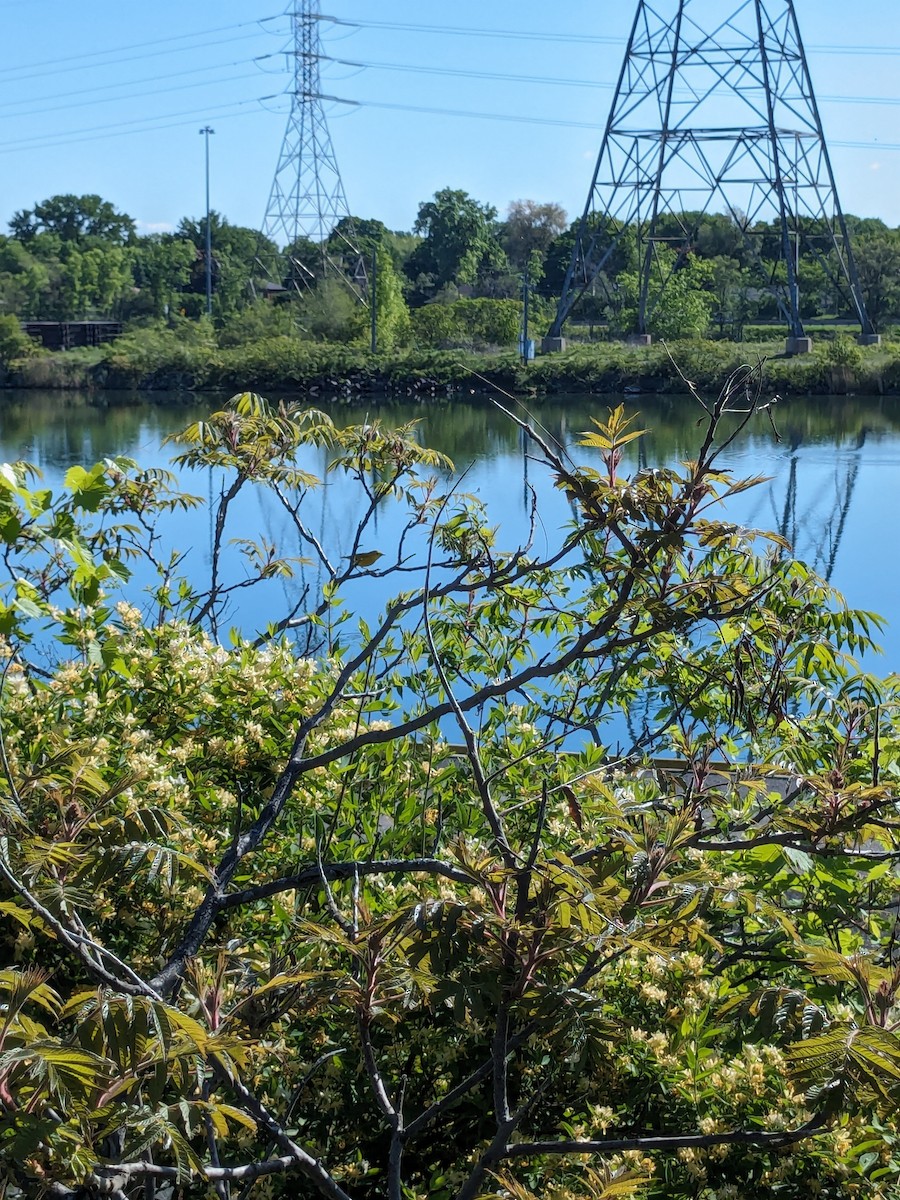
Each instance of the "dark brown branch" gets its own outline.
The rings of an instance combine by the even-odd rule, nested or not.
[[[474,886],[477,881],[462,869],[436,859],[424,858],[407,860],[401,859],[378,862],[346,862],[320,865],[310,864],[300,868],[296,873],[222,897],[219,908],[226,910],[252,903],[286,891],[307,889],[321,883],[322,875],[330,883],[339,882],[359,877],[417,874],[443,877],[468,887]]]
[[[825,1132],[826,1118],[817,1116],[797,1130],[771,1133],[748,1131],[706,1135],[696,1134],[674,1135],[646,1134],[629,1137],[604,1139],[595,1141],[561,1141],[513,1143],[505,1147],[505,1156],[516,1158],[550,1155],[581,1155],[610,1154],[634,1150],[645,1151],[675,1152],[687,1148],[705,1149],[723,1146],[747,1146],[760,1148],[781,1149]]]

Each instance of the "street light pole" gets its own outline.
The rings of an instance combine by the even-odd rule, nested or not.
[[[206,291],[206,308],[208,317],[212,315],[212,245],[210,215],[210,158],[209,139],[210,135],[215,133],[214,129],[207,125],[198,132],[205,137],[205,172],[206,194],[206,232],[205,259]]]

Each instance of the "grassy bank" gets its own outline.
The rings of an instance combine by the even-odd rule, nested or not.
[[[563,354],[543,357],[525,367],[514,353],[473,354],[469,352],[405,350],[377,357],[358,347],[309,343],[286,337],[271,338],[225,349],[206,341],[186,342],[177,335],[157,332],[129,334],[103,349],[39,354],[10,365],[1,378],[5,387],[104,390],[256,390],[268,395],[292,393],[351,397],[368,394],[419,395],[487,390],[494,385],[520,394],[615,393],[629,387],[670,394],[686,391],[679,370],[704,390],[718,387],[726,373],[743,363],[766,357],[766,388],[785,394],[880,394],[900,391],[900,342],[860,351],[852,341],[819,344],[812,355],[790,359],[783,357],[783,343],[740,345],[726,342],[694,341],[640,348],[611,343],[575,347]]]

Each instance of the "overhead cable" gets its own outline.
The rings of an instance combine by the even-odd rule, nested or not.
[[[319,19],[337,25],[418,33],[550,42],[562,42],[574,44],[593,44],[624,45],[628,43],[625,37],[594,35],[580,33],[572,34],[544,31],[530,31],[519,29],[491,29],[364,20],[347,20],[321,14]],[[900,47],[882,45],[819,44],[806,46],[808,50],[829,54],[851,54],[892,56],[900,54]]]
[[[135,54],[98,63],[90,60],[101,56],[197,38],[206,35],[198,34],[187,34],[119,47],[114,50],[98,51],[80,55],[71,55],[64,58],[24,64],[14,67],[0,67],[0,83],[8,81],[14,84],[26,79],[44,76],[47,68],[54,68],[54,74],[85,70],[92,70],[122,63],[158,57],[169,54],[185,52],[247,40],[260,35],[244,33],[234,37],[214,40],[185,46],[173,46],[143,54]],[[225,27],[209,32],[219,32],[260,24],[257,22],[247,22],[237,26]],[[22,71],[32,71],[30,75],[21,75]]]
[[[372,108],[423,114],[504,122],[530,124],[602,131],[605,121],[592,122],[512,114],[495,113],[480,111],[362,100],[351,100],[334,96],[323,96],[317,98],[357,108]],[[844,148],[900,150],[900,143],[867,142],[859,141],[830,141],[831,145]]]
[[[206,108],[187,110],[161,116],[124,122],[116,126],[105,124],[72,131],[56,131],[52,134],[0,143],[0,154],[12,153],[39,148],[44,149],[58,146],[130,135],[136,133],[148,133],[163,129],[189,125],[204,117],[220,121],[235,116],[250,114],[242,112],[230,112],[234,108],[245,109],[252,104],[255,112],[266,102],[284,98],[282,92],[270,95],[235,102],[218,110]],[[145,128],[134,128],[141,125]]]

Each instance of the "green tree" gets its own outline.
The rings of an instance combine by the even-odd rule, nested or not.
[[[448,304],[433,303],[415,310],[412,315],[414,333],[417,344],[433,348],[464,347],[470,349],[483,349],[489,347],[511,347],[517,340],[522,324],[522,303],[515,300],[497,300],[480,298],[458,300]]]
[[[328,241],[330,250],[339,256],[347,253],[350,246],[369,256],[376,247],[383,244],[389,232],[386,226],[378,219],[365,219],[351,216],[342,218],[335,226],[330,235]]]
[[[59,263],[55,298],[50,300],[49,315],[61,320],[114,315],[131,290],[133,278],[127,249],[116,246],[81,248],[75,243],[63,243]]]
[[[319,281],[315,288],[304,289],[299,295],[296,306],[299,330],[312,340],[339,343],[352,341],[360,336],[361,326],[365,319],[365,311],[360,298],[345,280],[336,276],[329,276]]]
[[[264,277],[264,265],[277,259],[278,252],[274,244],[261,237],[258,231],[232,224],[218,212],[210,213],[210,231],[213,261],[214,312],[219,319],[233,313],[253,300],[251,283]],[[205,307],[206,279],[206,216],[198,219],[184,218],[177,227],[176,237],[194,244],[196,255],[186,302],[191,316],[198,316]]]
[[[711,288],[714,276],[713,266],[690,255],[680,258],[672,251],[658,251],[648,290],[646,317],[647,331],[659,337],[670,339],[700,337],[707,332],[716,298]],[[616,280],[617,306],[613,316],[615,327],[624,334],[637,330],[641,280],[636,272],[623,272]]]
[[[225,347],[238,347],[272,338],[285,337],[296,338],[298,330],[298,306],[295,298],[276,302],[266,299],[257,300],[226,319],[218,331],[218,345]]]
[[[741,266],[737,259],[723,256],[716,256],[708,260],[710,267],[709,288],[715,299],[715,309],[711,317],[722,332],[727,325],[735,340],[741,340],[743,325],[757,316],[758,304],[752,297],[754,277]]]
[[[62,242],[81,243],[101,242],[122,245],[132,242],[137,234],[134,220],[126,214],[118,212],[111,203],[94,194],[80,196],[66,194],[53,196],[29,209],[16,212],[9,224],[12,236],[26,244],[32,242],[39,234],[49,232],[57,235]]]
[[[324,277],[325,261],[322,247],[307,238],[300,238],[288,245],[282,254],[278,254],[277,247],[266,261],[272,261],[272,273],[281,272],[281,283],[287,289],[293,291],[302,291],[314,286]]]
[[[613,281],[621,272],[637,270],[636,234],[633,228],[616,225],[600,214],[591,214],[586,228],[589,236],[594,229],[599,231],[596,262],[606,257],[603,273],[603,280]],[[558,298],[561,294],[566,276],[572,260],[572,256],[581,224],[580,218],[550,244],[544,264],[544,276],[539,287],[543,295]]]
[[[5,313],[12,313],[24,318],[40,316],[44,298],[50,282],[50,274],[46,265],[29,252],[22,244],[12,239],[0,237],[0,309]]]
[[[151,316],[160,318],[177,312],[181,305],[181,293],[188,287],[197,255],[196,247],[188,240],[167,234],[156,234],[139,239],[131,252],[131,258],[134,281],[139,293],[133,304],[138,310]]]
[[[519,200],[511,203],[499,238],[513,270],[520,272],[528,270],[536,284],[543,274],[543,263],[550,245],[566,231],[568,223],[567,214],[559,205],[528,200]]]
[[[900,233],[888,232],[865,234],[856,238],[854,242],[854,252],[860,285],[869,318],[877,332],[882,332],[889,320],[900,315]]]
[[[375,293],[378,345],[381,350],[388,351],[406,343],[410,332],[410,315],[403,293],[401,280],[396,270],[390,253],[384,245],[379,245],[375,251],[377,266]],[[359,314],[362,322],[369,317],[371,310],[360,305]],[[363,329],[362,337],[367,333]]]
[[[36,351],[35,343],[24,333],[17,318],[9,314],[0,314],[0,367],[8,367],[17,360],[28,357]]]
[[[91,262],[75,243],[64,243],[59,262],[57,281],[57,292],[53,315],[59,320],[77,319],[85,316],[89,310]]]
[[[423,238],[406,262],[407,276],[414,281],[423,276],[430,278],[434,291],[448,284],[474,284],[482,273],[505,270],[505,256],[498,240],[495,207],[480,204],[465,192],[448,188],[436,193],[433,199],[420,205],[414,231]]]
[[[410,232],[396,231],[389,230],[384,239],[384,244],[391,255],[396,270],[406,275],[405,267],[409,258],[420,243],[421,239],[416,235]]]

